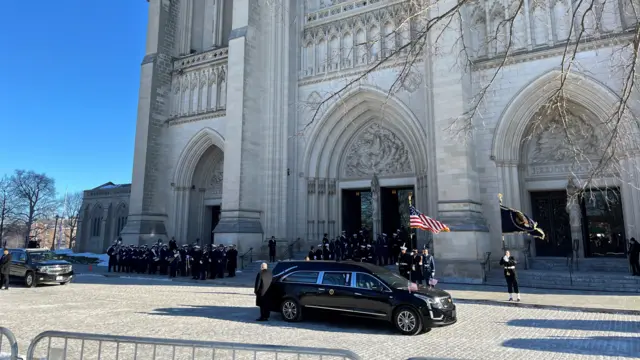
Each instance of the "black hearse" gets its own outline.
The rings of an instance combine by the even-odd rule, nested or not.
[[[417,289],[406,279],[384,268],[371,264],[358,262],[312,261],[285,261],[277,264],[273,270],[273,281],[269,291],[271,311],[280,312],[286,321],[301,321],[303,312],[316,310],[333,312],[343,315],[363,317],[389,321],[404,335],[415,335],[432,328],[450,325],[456,322],[456,308],[448,292],[436,289],[421,288]]]
[[[27,249],[7,249],[10,253],[12,257],[12,262],[10,265],[10,278],[22,280],[26,287],[34,287],[40,284],[59,284],[64,285],[70,282],[74,276],[72,264],[63,260],[59,260],[57,255],[48,249],[36,248],[29,248]]]

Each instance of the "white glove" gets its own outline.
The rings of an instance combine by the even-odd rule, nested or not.
[[[435,277],[435,272],[432,272],[431,275],[431,277]]]

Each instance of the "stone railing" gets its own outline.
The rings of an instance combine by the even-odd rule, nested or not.
[[[595,0],[595,6],[588,12],[589,5],[593,2],[577,2],[570,0],[525,0],[522,7],[518,1],[506,2],[499,0],[478,0],[466,4],[464,13],[466,20],[465,29],[469,30],[465,37],[470,55],[474,60],[479,61],[495,58],[506,52],[508,46],[511,53],[525,53],[529,51],[556,47],[576,39],[579,34],[581,43],[622,33],[627,29],[633,28],[638,21],[633,8],[640,5],[636,0],[621,0],[605,1]],[[575,13],[576,20],[572,28],[572,17]],[[514,15],[512,33],[510,31],[511,20]],[[584,26],[580,25],[584,15]]]
[[[174,73],[172,83],[172,91],[170,113],[170,119],[175,119],[180,117],[223,112],[226,108],[227,66],[228,48],[221,48],[180,58],[174,61]]]

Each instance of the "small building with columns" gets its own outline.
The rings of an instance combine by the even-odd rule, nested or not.
[[[142,63],[133,173],[127,223],[121,233],[127,243],[150,243],[158,236],[175,237],[180,243],[198,240],[237,244],[240,252],[261,247],[267,236],[316,244],[326,232],[330,237],[364,228],[389,233],[408,223],[408,196],[422,212],[448,224],[452,231],[434,236],[432,244],[443,276],[476,279],[482,275],[482,262],[487,252],[502,252],[498,193],[504,194],[505,205],[524,210],[539,222],[549,238],[531,243],[532,257],[565,257],[578,238],[580,257],[624,257],[626,238],[640,236],[640,183],[637,174],[623,179],[597,179],[592,197],[567,207],[567,180],[590,173],[587,165],[575,162],[557,130],[557,119],[550,115],[542,129],[534,130],[531,123],[557,87],[560,60],[571,19],[564,15],[572,1],[549,1],[549,7],[526,7],[513,26],[518,37],[512,61],[507,63],[484,100],[482,124],[465,143],[447,133],[450,121],[467,111],[470,97],[500,64],[501,44],[487,43],[485,30],[467,34],[475,51],[471,73],[453,67],[459,56],[458,42],[451,41],[452,52],[433,55],[428,45],[398,86],[401,66],[391,61],[327,101],[327,96],[343,88],[345,82],[374,67],[381,58],[411,41],[420,20],[413,16],[411,1],[363,1],[150,0],[146,52]],[[590,156],[597,155],[597,131],[591,131],[604,121],[617,101],[621,80],[604,64],[628,37],[637,20],[627,15],[623,2],[613,2],[612,16],[602,17],[584,39],[590,45],[579,51],[581,66],[566,77],[564,92],[571,114],[571,127],[588,134],[580,144]],[[481,29],[505,18],[498,1],[468,3],[466,14]],[[619,165],[632,174],[638,151],[631,148]],[[527,242],[523,236],[506,237],[508,247],[521,251]],[[628,114],[638,112],[635,92]],[[431,238],[422,232],[417,235],[420,245]],[[375,222],[371,211],[373,198],[377,202]],[[451,1],[438,2],[443,9],[455,3]],[[371,48],[357,45],[370,41]]]

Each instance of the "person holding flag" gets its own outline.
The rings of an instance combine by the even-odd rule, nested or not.
[[[500,261],[500,265],[503,266],[505,279],[507,283],[507,288],[509,295],[509,301],[513,301],[513,295],[514,291],[519,302],[521,300],[519,290],[517,278],[516,267],[517,262],[506,247],[504,238],[504,234],[524,233],[539,239],[545,239],[545,234],[543,230],[539,228],[537,223],[532,219],[521,211],[507,207],[502,204],[502,194],[498,194],[500,206],[503,238],[502,236],[504,256]]]

